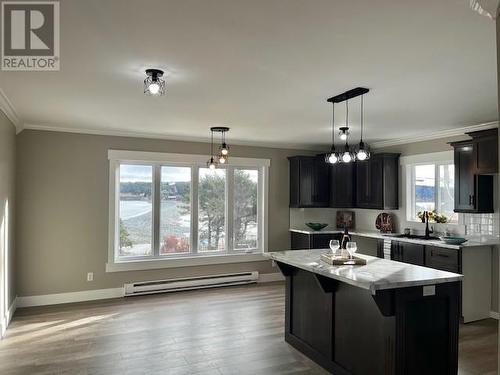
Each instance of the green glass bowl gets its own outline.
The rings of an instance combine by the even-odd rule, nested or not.
[[[467,241],[468,240],[462,237],[450,236],[441,236],[440,239],[444,242],[448,244],[455,245],[459,245]]]
[[[305,223],[305,225],[315,231],[319,231],[328,226],[328,224],[322,223],[317,223],[307,222],[309,223]]]

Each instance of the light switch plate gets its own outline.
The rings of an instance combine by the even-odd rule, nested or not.
[[[427,286],[423,286],[423,296],[432,296],[436,294],[435,291],[435,285],[425,285]]]

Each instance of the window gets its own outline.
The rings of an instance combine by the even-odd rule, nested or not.
[[[408,165],[408,186],[407,193],[409,197],[407,211],[408,220],[413,221],[419,221],[418,214],[424,211],[436,211],[438,214],[443,215],[447,218],[447,222],[457,222],[457,214],[453,212],[454,206],[454,164],[450,161],[440,161],[433,163],[426,163],[412,164]]]
[[[231,158],[231,164],[212,170],[206,168],[206,157],[198,155],[186,155],[110,150],[110,248],[109,263],[134,262],[146,260],[162,260],[220,255],[236,255],[262,252],[266,248],[267,180],[269,161],[264,159]]]

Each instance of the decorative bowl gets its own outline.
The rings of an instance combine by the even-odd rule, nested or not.
[[[305,225],[315,231],[319,231],[328,226],[328,224],[324,223],[319,223],[307,222],[309,223],[305,223]]]
[[[452,236],[441,236],[440,239],[444,242],[448,244],[457,245],[459,245],[467,241],[467,239],[462,237]]]

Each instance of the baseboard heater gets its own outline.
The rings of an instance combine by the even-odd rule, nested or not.
[[[148,281],[124,284],[125,296],[129,296],[171,292],[187,290],[210,288],[254,283],[258,282],[259,272],[255,271],[249,272],[228,274],[172,279],[152,281]]]

